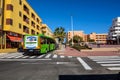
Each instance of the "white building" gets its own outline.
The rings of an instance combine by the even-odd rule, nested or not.
[[[119,44],[120,42],[120,17],[118,17],[114,19],[113,18],[112,25],[109,30],[108,35],[108,39],[107,37],[108,43],[113,44]]]

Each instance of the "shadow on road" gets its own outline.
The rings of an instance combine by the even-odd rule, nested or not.
[[[87,75],[61,75],[59,76],[59,80],[120,80],[120,73],[116,74],[101,74]]]

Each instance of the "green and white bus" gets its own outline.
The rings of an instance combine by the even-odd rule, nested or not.
[[[26,35],[24,36],[24,40],[23,44],[24,54],[44,54],[55,49],[55,40],[54,39],[44,35],[40,34],[38,35]]]

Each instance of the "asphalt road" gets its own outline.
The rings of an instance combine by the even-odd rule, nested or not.
[[[43,55],[37,55],[29,56],[25,56],[20,53],[16,53],[6,54],[0,55],[0,80],[60,80],[59,77],[61,75],[87,75],[105,74],[115,74],[119,72],[120,63],[119,56],[113,56],[111,57],[107,56],[103,57],[99,56],[95,57],[96,56],[80,57],[64,56],[56,55],[51,52],[51,53]],[[110,65],[107,65],[108,64]],[[116,67],[118,68],[115,68]]]

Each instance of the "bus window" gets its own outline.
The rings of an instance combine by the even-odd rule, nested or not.
[[[40,43],[43,44],[44,44],[44,38],[41,37],[40,39]]]

